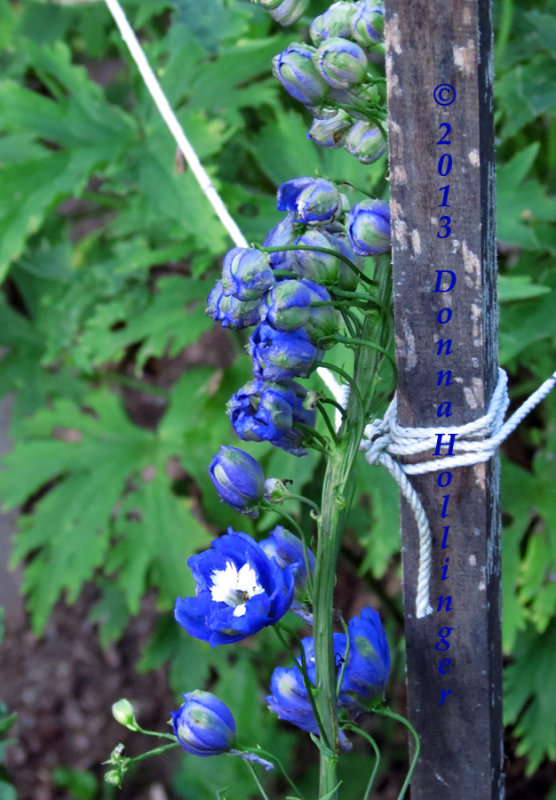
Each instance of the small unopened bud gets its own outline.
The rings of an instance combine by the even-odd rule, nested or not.
[[[123,698],[112,705],[112,713],[117,722],[129,729],[134,731],[138,731],[139,727],[136,721],[133,706],[127,699]],[[114,754],[116,751],[113,751],[113,756]]]
[[[264,497],[270,504],[280,504],[289,493],[288,490],[283,481],[276,479],[266,479],[264,486]]]

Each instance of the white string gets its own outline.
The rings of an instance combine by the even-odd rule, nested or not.
[[[105,3],[112,15],[146,86],[168,128],[174,137],[179,148],[190,167],[201,189],[213,207],[217,215],[236,246],[243,247],[248,247],[247,241],[226,207],[205,170],[171,107],[121,6],[117,0],[105,0]],[[319,373],[325,383],[330,379],[335,382],[331,373],[325,368],[319,368]]]
[[[213,207],[217,215],[237,247],[248,247],[247,241],[223,202],[185,134],[172,109],[134,33],[118,0],[104,0],[115,21],[134,61],[163,119],[173,136],[179,148],[191,169],[201,189]]]
[[[488,461],[496,452],[501,443],[511,434],[530,411],[549,394],[556,384],[556,372],[539,387],[513,414],[504,424],[504,419],[509,403],[507,388],[507,375],[503,369],[498,368],[498,381],[486,414],[475,421],[460,426],[411,428],[400,426],[397,422],[397,397],[395,396],[382,419],[376,420],[365,428],[361,447],[369,464],[381,464],[387,468],[398,484],[415,517],[419,536],[419,560],[416,599],[416,617],[421,618],[430,614],[433,610],[429,600],[430,584],[432,538],[428,519],[418,495],[407,478],[408,474],[422,474],[464,466],[469,466]],[[421,454],[436,450],[439,433],[443,437],[455,435],[453,450],[456,455],[441,456],[416,464],[404,464],[395,459],[400,456]],[[335,397],[339,402],[343,387],[337,386]],[[442,438],[443,447],[449,445]]]

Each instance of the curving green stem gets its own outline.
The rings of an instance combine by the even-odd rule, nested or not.
[[[409,787],[412,775],[418,761],[420,754],[420,739],[415,729],[407,719],[387,708],[373,708],[373,712],[393,719],[399,722],[407,728],[413,737],[415,745],[415,749],[412,761],[404,782],[401,789],[397,800],[402,800],[405,796],[406,791]]]

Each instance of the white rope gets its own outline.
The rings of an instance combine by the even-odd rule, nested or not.
[[[128,48],[141,76],[163,119],[173,136],[179,148],[191,169],[201,189],[213,207],[217,215],[236,246],[241,247],[249,247],[247,241],[226,207],[205,170],[171,107],[121,6],[117,0],[105,0],[106,5],[111,13],[124,41]],[[319,373],[322,379],[327,383],[328,379],[336,383],[328,369],[320,368]]]
[[[179,148],[191,169],[201,189],[213,207],[217,215],[237,247],[248,247],[247,241],[224,204],[177,119],[134,33],[118,0],[104,0],[112,15],[147,88],[168,128],[174,137]]]
[[[556,384],[556,372],[539,387],[504,424],[504,419],[509,403],[507,388],[507,374],[499,367],[498,380],[487,413],[475,421],[460,426],[411,428],[400,426],[397,422],[397,399],[395,395],[382,420],[376,420],[365,428],[361,447],[369,464],[381,464],[387,468],[398,484],[415,517],[419,536],[419,559],[416,601],[416,617],[421,618],[433,612],[429,601],[432,539],[429,522],[419,497],[406,475],[422,474],[485,462],[493,456],[502,442],[513,432],[529,412],[550,393]],[[441,456],[416,464],[404,464],[395,459],[400,456],[422,454],[437,450],[438,434],[443,436],[455,435],[453,450],[456,455]],[[337,387],[335,398],[339,401],[341,387]],[[442,439],[443,447],[448,445]]]

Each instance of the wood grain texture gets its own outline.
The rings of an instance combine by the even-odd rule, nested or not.
[[[481,416],[487,408],[497,377],[496,251],[495,247],[491,8],[487,0],[386,0],[386,61],[388,89],[391,202],[393,241],[393,269],[399,420],[402,425],[440,427],[463,424]],[[502,766],[500,544],[498,460],[493,458],[488,464],[453,470],[451,486],[439,489],[436,473],[411,478],[430,519],[433,539],[432,602],[436,612],[418,621],[414,613],[418,557],[417,532],[410,509],[402,505],[402,539],[409,717],[422,739],[422,754],[411,785],[411,800],[484,800],[504,797]],[[452,270],[457,276],[456,287],[448,293],[434,293],[438,269]],[[435,102],[433,94],[437,84],[450,83],[457,93],[453,104],[443,107]],[[449,651],[436,651],[439,627],[451,626]],[[444,153],[450,153],[454,164],[448,177],[438,175],[438,159]],[[450,214],[452,234],[446,239],[437,238],[440,216]],[[437,323],[437,311],[450,306],[453,318],[445,326]],[[451,595],[453,611],[436,611],[439,596]],[[446,129],[438,129],[444,121],[451,125],[450,146],[436,144]],[[437,354],[439,338],[452,339],[452,353]],[[452,370],[452,384],[437,386],[439,370]],[[437,418],[439,404],[451,401],[452,417]],[[443,197],[439,187],[450,185],[449,208],[437,208]],[[441,659],[451,657],[450,673],[438,673]],[[449,494],[448,517],[441,519],[443,496]],[[441,547],[445,525],[450,525],[446,550]],[[441,581],[441,568],[450,557],[447,579]],[[441,689],[452,690],[441,707]]]

